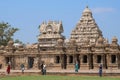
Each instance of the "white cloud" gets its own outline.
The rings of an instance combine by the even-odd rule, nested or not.
[[[93,8],[92,11],[94,13],[106,13],[111,12],[115,12],[115,9],[113,8]]]

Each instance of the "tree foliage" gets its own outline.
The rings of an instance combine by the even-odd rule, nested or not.
[[[14,39],[11,37],[14,36],[14,33],[19,30],[17,29],[19,28],[15,28],[11,27],[11,25],[7,23],[3,22],[0,22],[0,45],[2,45],[6,46],[9,41]]]
[[[18,39],[17,39],[13,42],[16,43],[23,44],[23,42]]]

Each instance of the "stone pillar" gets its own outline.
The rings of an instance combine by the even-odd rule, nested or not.
[[[89,69],[93,69],[93,55],[92,54],[88,54],[88,59]]]
[[[14,61],[15,59],[15,69],[20,69],[20,57],[17,56],[19,55],[15,56]]]
[[[97,62],[96,64],[97,60],[96,62],[97,58],[96,54],[93,54],[93,64],[95,70],[97,67],[96,68],[97,64],[96,66]]]
[[[13,70],[15,69],[15,65],[14,56],[12,56],[11,59],[11,66]]]
[[[80,69],[83,69],[84,64],[83,63],[83,54],[81,54],[80,57]]]
[[[109,61],[111,61],[110,54],[105,55],[107,56],[107,64],[108,70],[110,67],[111,62]]]
[[[107,68],[108,70],[109,62],[109,54],[106,54],[106,60],[107,64],[106,62]]]
[[[69,64],[69,55],[67,55],[67,64]]]
[[[95,65],[96,61],[96,55],[94,53],[93,58],[93,62]]]
[[[81,66],[81,55],[79,55],[78,59],[79,57],[79,70]]]
[[[80,58],[80,62],[82,65],[83,61],[83,55],[81,53]]]
[[[75,53],[73,56],[73,63],[76,63],[77,59],[77,55]]]
[[[36,57],[32,58],[34,59],[33,65],[33,69],[36,69]]]
[[[28,69],[28,64],[29,66],[28,61],[28,57],[27,56],[23,58],[25,58],[25,65],[24,63],[25,69]]]
[[[56,63],[57,62],[56,55],[54,57],[54,63]]]
[[[94,53],[93,56],[93,64],[97,63],[96,62],[96,59],[94,58],[96,58]]]
[[[91,69],[91,56],[92,55],[88,54],[88,59],[89,69]]]
[[[117,56],[118,58],[117,62],[118,66],[118,69],[120,69],[120,56],[119,52]]]
[[[0,57],[1,62],[0,60],[1,68],[1,69],[5,68],[6,70],[6,62],[5,57],[1,56]]]
[[[61,61],[60,59],[61,65],[61,69],[64,69],[64,55],[62,53],[60,57]]]
[[[102,57],[103,61],[103,68],[106,69],[107,69],[107,65],[106,54],[104,54],[102,55],[103,59]]]

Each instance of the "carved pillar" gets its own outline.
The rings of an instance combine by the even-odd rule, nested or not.
[[[92,54],[88,54],[88,59],[89,69],[93,69],[93,55]]]
[[[57,61],[56,55],[54,55],[54,63],[58,62]]]
[[[108,54],[106,55],[107,59],[107,67],[109,70],[110,67],[110,63],[111,65],[110,60],[110,54]]]
[[[76,63],[77,59],[77,55],[75,53],[73,56],[73,62]]]
[[[0,57],[2,65],[1,67],[3,68],[6,68],[6,58],[2,56]]]
[[[106,62],[107,66],[107,70],[108,69],[109,63],[109,54],[106,54],[106,60],[107,64]]]
[[[94,68],[96,68],[96,64],[97,60],[96,62],[97,58],[97,57],[95,53],[93,55],[93,64]]]
[[[81,53],[80,58],[80,63],[83,64],[83,55]]]
[[[94,59],[93,61],[95,65],[97,58],[96,54],[93,55]]]
[[[38,59],[38,65],[37,63],[38,69],[41,69],[41,56],[39,55],[37,55]]]
[[[12,56],[11,59],[11,65],[12,69],[15,69],[15,65],[14,56]]]
[[[92,55],[88,54],[88,59],[89,69],[91,69],[91,56]]]
[[[103,68],[106,69],[107,69],[107,65],[106,54],[104,54],[102,55],[103,59],[102,57],[103,61]]]
[[[104,55],[100,55],[102,56],[102,61],[103,67],[105,70],[105,54],[102,54]]]
[[[67,64],[69,64],[69,55],[67,55]]]
[[[25,69],[27,69],[29,68],[28,60],[28,56],[24,57],[25,59],[25,65],[24,63]]]
[[[64,69],[64,54],[61,54],[60,58],[61,56],[61,69]]]
[[[118,66],[118,69],[120,69],[120,56],[119,52],[117,56],[118,58],[117,62]]]
[[[35,57],[34,60],[33,68],[36,69],[38,69],[38,62],[39,58],[37,57]]]

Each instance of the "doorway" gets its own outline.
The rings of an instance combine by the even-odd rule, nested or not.
[[[28,57],[28,66],[29,70],[31,68],[33,68],[34,61],[34,57]]]
[[[9,57],[5,57],[5,63],[8,64],[10,63],[11,67],[11,69],[15,69],[15,62],[14,57],[8,56]]]

